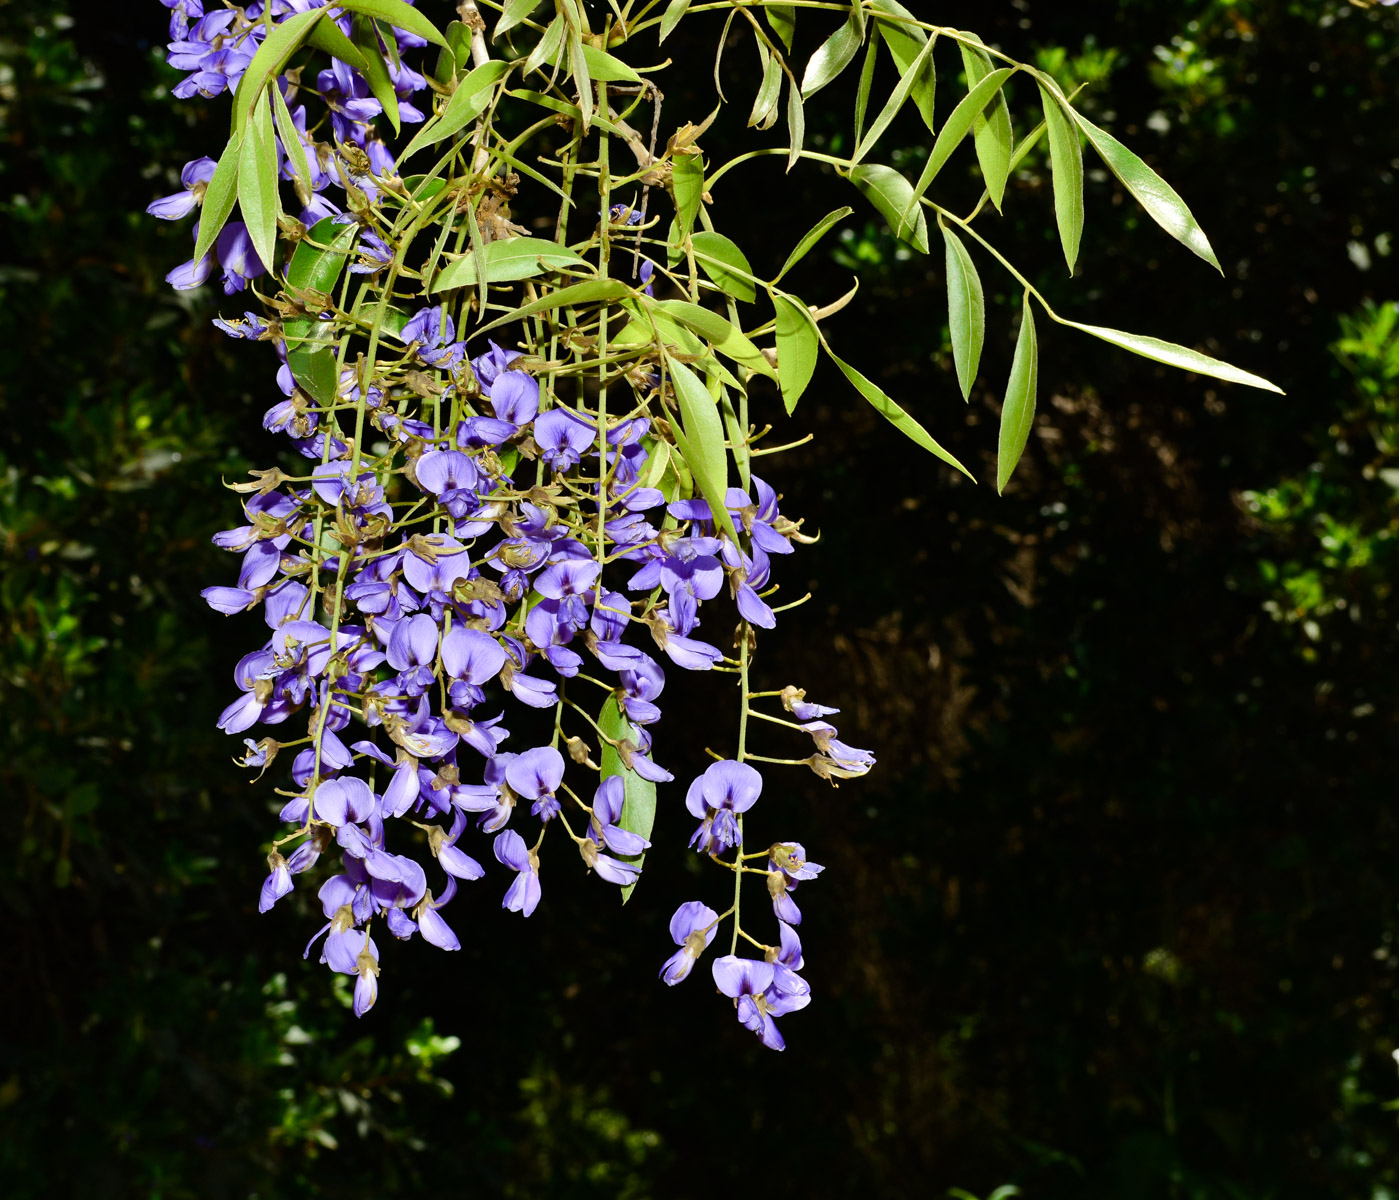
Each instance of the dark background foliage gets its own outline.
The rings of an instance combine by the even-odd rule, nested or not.
[[[763,1053],[699,980],[670,992],[655,981],[673,905],[714,885],[684,855],[680,791],[665,793],[647,879],[627,909],[563,868],[529,924],[497,911],[493,883],[468,898],[460,955],[390,951],[377,1009],[356,1023],[342,989],[299,957],[314,916],[304,895],[259,919],[254,904],[276,806],[229,764],[230,743],[212,727],[252,624],[210,614],[196,593],[231,570],[207,539],[235,510],[220,484],[280,452],[258,425],[271,382],[266,353],[227,341],[208,324],[222,296],[171,294],[160,277],[187,254],[186,233],[143,216],[183,162],[220,145],[222,107],[169,100],[162,10],[15,0],[0,6],[0,192],[8,236],[0,260],[5,369],[0,376],[0,811],[9,834],[0,880],[7,935],[0,1036],[0,1187],[8,1196],[414,1196],[442,1187],[516,1197],[930,1195],[1016,1182],[1027,1196],[1124,1200],[1391,1196],[1398,1187],[1396,927],[1394,530],[1399,527],[1399,342],[1395,336],[1396,16],[1323,0],[918,5],[1088,86],[1083,104],[1164,171],[1211,232],[1224,281],[1159,234],[1100,172],[1090,177],[1089,230],[1077,280],[1065,279],[1042,156],[1023,163],[992,235],[1068,315],[1192,343],[1279,381],[1286,398],[1211,385],[1046,329],[1038,422],[1020,472],[1004,499],[934,466],[825,375],[789,423],[768,395],[756,407],[813,444],[769,465],[768,476],[823,538],[789,563],[789,587],[815,593],[762,651],[759,676],[845,708],[843,733],[882,759],[870,778],[832,790],[812,777],[774,780],[763,800],[765,830],[802,839],[828,873],[802,894],[814,1005],[789,1021],[786,1055]],[[798,230],[847,199],[857,211],[795,282],[814,301],[862,287],[829,334],[985,479],[1019,296],[983,262],[992,311],[982,386],[964,407],[952,377],[939,258],[908,257],[842,180],[809,167],[785,177],[766,159],[716,192],[713,217],[763,268],[776,268]],[[668,764],[692,772],[733,711],[719,681],[672,680],[662,735]],[[666,122],[700,119],[712,106],[713,18],[696,18],[675,37]],[[812,138],[848,139],[851,91],[832,88],[813,106]],[[751,49],[736,39],[723,68],[737,110],[753,88]],[[712,157],[750,144],[738,117],[706,138]],[[914,171],[927,146],[910,124],[894,163]]]

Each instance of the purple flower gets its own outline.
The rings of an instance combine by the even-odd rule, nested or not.
[[[711,944],[716,932],[719,916],[711,909],[696,900],[681,905],[672,916],[669,927],[672,938],[680,949],[667,960],[661,969],[660,976],[671,987],[688,977],[700,954]]]
[[[258,256],[244,224],[238,221],[232,221],[224,226],[215,243],[217,257],[223,269],[223,287],[228,296],[245,289],[249,280],[265,274],[266,268]]]
[[[506,781],[519,796],[535,801],[530,812],[546,822],[559,812],[560,805],[554,794],[562,781],[565,768],[564,758],[552,745],[528,750],[512,759],[506,769]]]
[[[807,861],[804,848],[800,843],[777,843],[770,849],[768,887],[775,914],[782,921],[793,926],[801,924],[801,913],[789,894],[796,889],[798,882],[815,879],[825,868],[821,865]]]
[[[535,418],[533,437],[544,452],[542,456],[545,465],[561,475],[579,463],[581,456],[596,439],[596,429],[570,410],[556,407]]]
[[[594,798],[589,836],[596,845],[604,845],[617,854],[628,856],[639,855],[652,844],[637,833],[625,830],[617,824],[622,815],[625,801],[625,785],[622,776],[610,776],[599,785]]]
[[[489,393],[499,375],[507,369],[510,363],[522,356],[522,352],[504,349],[492,341],[488,341],[490,349],[487,353],[471,360],[472,369],[483,388]]]
[[[808,760],[813,769],[824,778],[831,779],[836,778],[847,779],[862,776],[877,762],[874,755],[868,751],[847,745],[836,737],[837,729],[826,721],[816,720],[803,723],[802,728],[812,735],[820,754]]]
[[[722,993],[735,999],[738,1020],[748,1029],[758,1035],[765,1046],[778,1051],[785,1049],[785,1042],[773,1019],[804,1007],[810,1002],[809,989],[796,994],[775,987],[775,967],[770,963],[727,955],[715,961],[712,966],[713,979]]]
[[[480,481],[480,474],[473,460],[458,450],[434,450],[424,454],[417,460],[414,470],[420,486],[437,497],[440,504],[455,518],[461,518],[477,504],[476,490]]]
[[[688,843],[702,853],[718,854],[743,842],[737,823],[737,816],[751,808],[761,793],[762,777],[753,767],[731,760],[724,760],[710,765],[702,775],[694,780],[687,792],[686,808],[702,822]]]
[[[528,849],[519,834],[512,830],[505,830],[497,835],[492,847],[499,862],[518,873],[502,901],[502,908],[520,912],[528,918],[538,905],[542,891],[539,879],[539,861],[535,851]]]
[[[489,389],[489,399],[496,418],[517,428],[524,426],[535,419],[538,412],[540,393],[538,380],[522,371],[505,371],[496,377]]]
[[[214,159],[203,157],[187,163],[182,171],[181,179],[184,186],[183,191],[153,201],[146,209],[147,213],[165,220],[176,220],[188,215],[202,203],[203,196],[217,166]]]
[[[264,913],[270,910],[278,900],[293,891],[293,882],[287,862],[280,853],[274,850],[268,856],[269,874],[262,886],[259,903],[259,912]]]

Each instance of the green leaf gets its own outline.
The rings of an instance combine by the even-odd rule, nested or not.
[[[609,342],[614,345],[658,344],[664,348],[670,348],[689,358],[701,359],[710,353],[709,347],[678,321],[657,310],[654,305],[643,310],[639,304],[631,300],[624,300],[620,306],[628,316],[628,323],[615,334],[609,336]]]
[[[304,147],[279,86],[268,89],[272,102],[275,125],[304,197],[309,198],[312,190],[311,171]]]
[[[681,424],[673,425],[682,454],[713,515],[736,546],[740,543],[725,502],[728,484],[728,463],[723,426],[715,400],[700,380],[688,367],[667,355],[664,362],[673,382],[681,417]]]
[[[588,133],[594,109],[594,95],[588,60],[580,33],[576,28],[572,31],[569,43],[569,69],[578,95],[581,129],[584,134]]]
[[[512,29],[519,25],[533,13],[544,0],[506,0],[503,10],[492,35],[492,41],[497,40]]]
[[[702,307],[683,301],[674,300],[655,303],[653,308],[670,316],[708,341],[716,350],[752,371],[777,381],[777,373],[758,348],[727,319]]]
[[[490,105],[493,87],[509,69],[509,64],[501,60],[493,59],[468,73],[459,83],[442,111],[423,125],[399,157],[400,163],[424,145],[432,144],[452,136],[478,117]]]
[[[526,304],[503,315],[478,329],[477,334],[483,333],[507,323],[519,320],[536,313],[567,306],[619,300],[632,295],[632,290],[620,280],[608,279],[588,280],[561,288]]]
[[[914,25],[876,18],[875,27],[882,36],[901,76],[907,71],[923,50],[928,39],[926,33]],[[913,100],[930,132],[936,134],[934,106],[936,82],[935,66],[930,55],[916,77],[911,94]],[[872,0],[872,8],[911,21],[916,20],[909,11],[893,0]]]
[[[550,271],[580,269],[591,272],[592,268],[580,255],[564,246],[545,238],[520,237],[488,243],[482,253],[487,283],[517,281],[542,275]],[[474,286],[476,282],[475,251],[468,251],[465,256],[449,263],[438,275],[430,288],[431,293],[463,286]]]
[[[199,263],[210,250],[228,218],[237,197],[239,166],[244,135],[239,131],[230,136],[205,193],[201,209],[199,229],[194,254],[194,263]]]
[[[285,275],[287,284],[297,291],[314,291],[326,294],[332,293],[359,232],[359,225],[338,223],[330,216],[316,223],[308,232],[307,238],[299,242],[288,263]],[[296,319],[288,319],[283,326],[291,326]]]
[[[1104,162],[1153,219],[1174,238],[1222,273],[1222,269],[1203,231],[1180,196],[1138,156],[1116,139],[1074,110],[1070,111]]]
[[[232,128],[234,132],[241,133],[254,105],[270,79],[274,78],[320,20],[327,10],[322,7],[294,15],[281,22],[264,40],[249,64],[239,84],[233,103]]]
[[[634,69],[619,59],[584,42],[583,54],[587,63],[589,76],[593,81],[642,83],[643,79]]]
[[[663,42],[669,35],[688,10],[691,0],[671,0],[663,16],[659,31],[659,42]]]
[[[603,742],[600,755],[601,780],[619,776],[623,779],[625,798],[622,813],[617,823],[619,827],[649,840],[653,827],[656,808],[656,785],[626,767],[614,746]],[[639,736],[621,709],[615,693],[605,701],[598,717],[598,726],[604,735],[616,741],[640,742]],[[622,888],[622,904],[626,903],[636,886],[635,882]],[[619,856],[625,861],[640,866],[646,856]]]
[[[1016,68],[1003,68],[995,71],[978,82],[956,107],[937,135],[934,145],[913,192],[913,199],[908,210],[925,194],[941,168],[972,127],[975,120],[1008,78],[1015,73]],[[907,219],[907,214],[901,214],[902,219]]]
[[[793,412],[800,397],[806,389],[815,371],[820,343],[816,326],[807,307],[781,296],[773,296],[776,313],[775,327],[778,356],[778,378],[785,406],[789,415]]]
[[[748,125],[763,130],[770,128],[775,123],[778,114],[783,76],[780,59],[759,42],[758,47],[763,67],[763,78],[748,120]]]
[[[241,215],[257,254],[269,272],[273,269],[277,237],[277,219],[280,213],[278,185],[278,161],[271,116],[270,100],[263,98],[256,107],[246,127],[240,157],[238,177],[238,196]]]
[[[1143,357],[1180,369],[1280,394],[1285,394],[1279,387],[1263,378],[1187,348],[1155,338],[1081,323],[1055,316],[1057,323],[1074,328]]]
[[[329,406],[336,402],[338,390],[338,375],[336,354],[330,347],[311,349],[308,344],[288,354],[288,366],[296,382],[320,405]]]
[[[803,148],[805,128],[803,99],[800,90],[791,86],[788,97],[787,114],[789,138],[789,154],[786,168],[789,172],[799,159]]]
[[[433,77],[445,90],[449,91],[458,74],[463,71],[470,62],[470,32],[461,21],[451,21],[444,31],[448,46],[440,49]]]
[[[396,135],[400,133],[400,120],[397,97],[381,47],[378,33],[371,18],[359,13],[352,20],[352,41],[362,54],[365,64],[362,73],[375,99],[379,101]]]
[[[1002,91],[998,88],[984,111],[976,116],[973,122],[975,148],[990,197],[997,210],[1001,210],[1014,142],[1008,105]],[[991,60],[984,52],[962,44],[961,51],[970,89],[993,72]]]
[[[392,26],[418,35],[439,46],[449,48],[448,43],[436,26],[415,8],[401,0],[337,0],[338,6],[349,11],[363,13],[383,21]]]
[[[721,290],[741,301],[753,302],[756,294],[754,285],[750,277],[754,274],[751,265],[737,245],[725,235],[711,231],[699,231],[692,236],[692,245],[697,253],[699,265]],[[726,265],[735,268],[744,274],[738,275],[725,269]]]
[[[1030,298],[1027,291],[1022,304],[1022,319],[1008,383],[1003,401],[999,434],[997,464],[997,491],[1002,493],[1024,451],[1033,424],[1036,402],[1038,367],[1038,346]]]
[[[834,354],[827,345],[827,352],[842,372],[861,394],[881,415],[918,445],[963,473],[974,482],[974,478],[964,466],[929,435],[922,425],[878,387],[857,370]]]
[[[845,23],[816,50],[808,61],[802,78],[801,93],[804,98],[809,97],[839,76],[854,58],[863,40],[861,21],[853,12]]]
[[[783,267],[773,282],[778,281],[790,271],[825,235],[832,227],[854,211],[852,207],[846,206],[830,212],[804,236],[789,255]]]
[[[789,4],[770,4],[765,7],[765,15],[770,26],[790,53],[792,48],[796,21],[796,6]]]
[[[873,124],[861,140],[851,161],[857,164],[868,153],[902,108],[922,70],[922,65],[931,60],[933,43],[929,41],[909,70],[904,72],[898,84]]]
[[[547,26],[543,35],[529,55],[522,70],[522,75],[527,76],[532,72],[540,68],[542,64],[555,61],[566,29],[566,23],[561,13]]]
[[[977,374],[985,335],[985,309],[983,288],[973,262],[963,243],[950,229],[943,227],[946,252],[946,266],[950,329],[957,377],[964,399],[968,398]]]
[[[1040,90],[1045,121],[1049,136],[1056,218],[1069,271],[1072,276],[1078,254],[1084,222],[1083,174],[1082,149],[1078,132],[1062,102],[1041,83]]]
[[[720,385],[711,377],[711,392],[717,389],[721,415],[739,477],[739,486],[745,491],[749,490],[751,477],[750,467],[751,463],[750,450],[746,438],[747,431],[743,428],[728,389]]]
[[[884,217],[894,234],[923,254],[929,253],[929,244],[926,217],[918,203],[913,188],[902,174],[891,167],[878,164],[861,164],[850,173],[850,179]]]
[[[359,50],[340,29],[334,21],[326,21],[314,26],[305,43],[343,61],[363,73],[367,66],[365,59]]]
[[[862,139],[880,38],[876,27],[868,41],[865,58],[862,67],[856,94],[854,133],[857,143]]]
[[[704,187],[704,167],[702,155],[695,154],[679,154],[672,160],[672,191],[682,235],[688,237],[693,229],[695,220],[701,204]]]

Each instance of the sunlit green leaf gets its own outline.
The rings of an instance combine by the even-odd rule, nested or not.
[[[364,13],[395,27],[417,35],[439,46],[448,47],[447,41],[432,22],[415,8],[401,0],[335,0],[338,6],[350,11]]]
[[[1038,370],[1038,345],[1030,298],[1026,292],[1022,307],[1022,319],[1008,383],[1003,401],[999,433],[997,463],[997,491],[1002,493],[1024,451],[1033,424],[1036,402]]]
[[[809,312],[804,306],[780,296],[775,296],[773,300],[776,313],[775,329],[778,354],[778,378],[787,413],[791,414],[814,374],[819,352],[819,334]]]
[[[704,190],[704,166],[702,157],[699,153],[675,155],[672,164],[672,188],[676,210],[683,236],[688,236],[693,229],[695,220],[702,202],[702,194]]]
[[[375,99],[379,101],[396,135],[401,131],[397,97],[372,19],[362,14],[357,14],[352,20],[352,41],[362,54],[365,64],[362,73]]]
[[[818,243],[832,227],[854,211],[852,207],[846,206],[830,212],[816,224],[799,242],[789,255],[784,265],[774,281],[780,280],[784,276]]]
[[[313,26],[306,40],[306,44],[339,59],[356,70],[363,72],[367,65],[361,52],[340,29],[334,21],[323,21]],[[326,11],[320,8],[313,11]]]
[[[275,126],[298,182],[304,199],[310,196],[312,189],[311,169],[305,150],[279,86],[268,89],[272,100]]]
[[[503,315],[481,327],[477,332],[481,333],[537,313],[567,306],[617,300],[632,294],[631,289],[620,280],[608,279],[597,279],[571,285],[549,293]]]
[[[792,49],[796,20],[796,6],[789,4],[768,4],[764,10],[768,23],[783,43],[789,53]]]
[[[1057,224],[1070,274],[1074,269],[1079,249],[1084,221],[1083,176],[1082,150],[1078,131],[1061,100],[1040,83],[1040,91],[1049,139]]]
[[[1055,316],[1059,323],[1082,331],[1138,355],[1173,367],[1284,395],[1279,387],[1265,379],[1193,350],[1149,336],[1133,334],[1109,328],[1084,324]]]
[[[780,60],[759,42],[758,46],[763,67],[763,78],[747,123],[764,131],[775,123],[778,114],[783,76]]]
[[[985,310],[983,288],[974,264],[963,243],[950,229],[943,228],[946,253],[946,267],[950,330],[957,377],[964,398],[968,398],[976,377],[984,341],[985,325]]]
[[[507,0],[492,35],[492,41],[497,40],[512,29],[519,25],[526,19],[542,4],[544,0]]]
[[[664,42],[686,12],[692,0],[670,0],[662,19],[659,31],[659,41]]]
[[[626,767],[615,747],[604,741],[600,751],[600,775],[603,780],[619,776],[624,780],[625,800],[621,816],[617,823],[619,827],[649,840],[653,827],[656,808],[656,785]],[[607,738],[639,744],[638,734],[622,711],[614,693],[604,702],[598,718],[598,727]],[[622,903],[626,903],[636,887],[635,883],[622,887]],[[624,861],[640,866],[644,859],[642,854],[634,857],[622,856]]]
[[[755,299],[755,288],[750,278],[753,274],[752,266],[737,245],[725,235],[711,231],[699,231],[693,235],[692,244],[696,252],[705,257],[697,259],[701,268],[724,292],[742,301],[751,302]],[[725,269],[726,266],[737,268],[741,275]]]
[[[777,373],[753,342],[725,318],[704,308],[684,301],[673,300],[655,303],[654,308],[669,315],[704,338],[718,351],[750,370],[776,380]]]
[[[858,144],[863,134],[880,38],[876,27],[868,41],[866,52],[859,79],[856,96],[855,109],[854,136]]]
[[[789,152],[786,170],[790,171],[800,157],[805,138],[805,121],[803,100],[800,90],[794,87],[789,87],[788,95],[787,114],[789,142]]]
[[[886,43],[901,77],[921,54],[928,39],[927,34],[916,26],[898,21],[876,18],[875,26]],[[911,97],[929,130],[936,133],[934,106],[936,83],[935,67],[931,54],[919,70],[911,92]],[[912,14],[894,0],[872,0],[871,10],[905,18],[908,22],[914,20]]]
[[[909,70],[904,72],[886,104],[860,142],[851,161],[857,163],[869,152],[905,104],[916,81],[922,73],[923,65],[930,61],[933,43],[929,42]]]
[[[682,420],[680,425],[673,425],[681,451],[705,500],[709,503],[713,516],[737,546],[738,538],[725,502],[728,484],[728,459],[722,422],[717,404],[705,386],[689,367],[667,356],[666,366],[672,380]]]
[[[277,25],[263,41],[245,71],[234,98],[232,116],[232,130],[240,134],[255,104],[270,80],[277,75],[328,10],[319,8],[308,12],[292,15]]]
[[[917,203],[913,187],[903,175],[892,167],[876,164],[862,164],[851,171],[850,178],[883,216],[896,236],[924,255],[930,251],[925,213]]]
[[[459,83],[443,110],[424,124],[398,158],[401,163],[422,146],[435,143],[453,135],[479,116],[490,104],[493,86],[509,71],[509,64],[501,60],[492,59],[468,73]]]
[[[239,166],[244,134],[234,133],[225,147],[217,164],[215,172],[206,190],[201,210],[199,229],[194,254],[194,262],[199,263],[212,247],[230,214],[237,198]]]
[[[558,270],[582,270],[591,272],[591,266],[575,252],[547,239],[520,237],[488,243],[482,254],[487,282],[494,283],[522,280]],[[433,293],[476,284],[476,257],[474,251],[468,251],[465,256],[449,263],[439,272],[430,289]]]
[[[280,214],[278,186],[278,159],[272,124],[270,100],[263,98],[257,105],[246,126],[241,150],[238,177],[238,198],[242,218],[258,256],[270,272],[273,267],[277,235],[277,219]]]
[[[853,59],[860,47],[862,40],[861,23],[853,13],[812,55],[807,64],[802,78],[801,93],[803,97],[809,97],[839,76]]]
[[[1222,273],[1222,269],[1203,231],[1182,199],[1163,179],[1134,153],[1111,135],[1094,124],[1075,110],[1070,111],[1104,162],[1155,221],[1173,237]]]
[[[981,113],[974,118],[973,127],[976,152],[990,197],[997,210],[1001,209],[1014,142],[1008,105],[1003,92],[998,88]],[[970,89],[994,72],[991,61],[984,52],[963,44],[960,47]]]

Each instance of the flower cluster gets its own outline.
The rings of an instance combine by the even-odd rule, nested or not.
[[[754,761],[804,765],[833,782],[865,773],[874,757],[839,740],[827,707],[807,703],[800,690],[750,691],[751,633],[775,625],[773,563],[807,538],[780,510],[780,496],[744,463],[741,485],[700,495],[677,428],[676,364],[663,350],[630,342],[619,353],[553,313],[547,326],[519,323],[516,347],[466,336],[483,300],[464,288],[435,303],[426,285],[411,304],[400,286],[411,258],[398,167],[374,126],[383,106],[354,67],[334,58],[328,70],[288,72],[274,80],[313,171],[288,263],[271,275],[266,311],[214,322],[228,336],[269,343],[278,355],[277,392],[261,423],[307,464],[303,471],[264,470],[242,485],[242,521],[213,539],[240,559],[236,581],[204,589],[208,604],[229,616],[259,609],[267,633],[234,669],[235,694],[217,723],[247,747],[239,763],[262,774],[289,751],[291,776],[280,818],[293,828],[271,850],[259,908],[269,911],[314,867],[325,923],[308,945],[331,970],[355,977],[354,1011],[362,1016],[376,1001],[382,954],[370,931],[459,950],[449,910],[460,885],[485,879],[491,857],[503,868],[501,906],[528,918],[542,900],[541,851],[549,832],[574,844],[585,870],[627,891],[638,881],[651,830],[656,786],[674,779],[653,753],[668,669],[734,672],[742,688],[742,728],[751,715],[813,739],[810,758],[765,759],[740,746],[690,785],[684,804],[699,822],[689,845],[732,873],[763,875],[779,929],[772,947],[742,929],[738,901],[722,916],[699,902],[683,905],[670,924],[678,950],[661,969],[666,984],[683,981],[724,920],[732,918],[732,951],[712,964],[715,983],[766,1046],[784,1046],[773,1020],[808,1004],[794,890],[823,870],[793,841],[746,853],[742,823],[763,789]],[[171,64],[190,72],[176,94],[214,96],[236,87],[270,29],[317,6],[302,0],[204,12],[200,0],[163,0],[171,10]],[[498,241],[514,233],[497,193],[467,174],[454,204],[442,208],[437,246],[488,219]],[[268,274],[242,224],[229,222],[214,244],[227,295]],[[395,29],[383,46],[401,122],[425,120],[413,101],[426,82],[402,57],[424,40]],[[185,166],[182,191],[150,205],[154,216],[178,220],[200,209],[216,167],[207,157]],[[726,655],[702,623],[703,605],[717,599],[738,626],[737,655]],[[601,233],[641,227],[641,213],[604,200]],[[175,288],[201,285],[214,271],[210,256],[171,272]],[[294,178],[279,125],[275,150],[281,179]],[[648,260],[640,294],[650,298],[662,274]],[[766,697],[779,703],[792,720],[753,707]],[[735,957],[740,937],[759,949],[761,959]],[[291,738],[262,732],[304,717]],[[343,193],[343,209],[323,194],[332,184]],[[348,36],[349,16],[325,17]],[[506,721],[531,731],[513,742]]]

